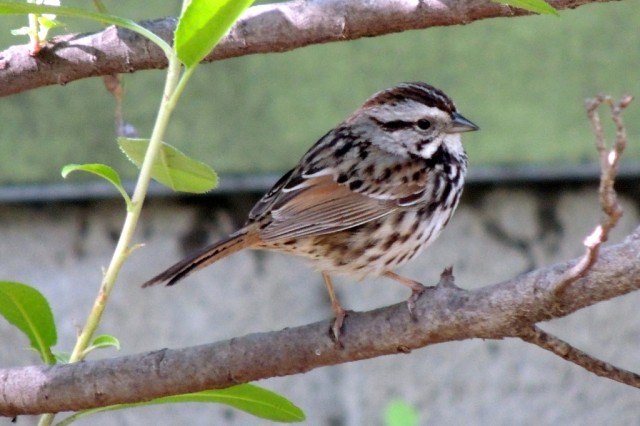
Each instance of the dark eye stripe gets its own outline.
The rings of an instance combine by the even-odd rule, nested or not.
[[[413,127],[414,123],[413,122],[398,120],[384,122],[380,120],[375,120],[377,124],[386,130],[391,132],[400,130]]]

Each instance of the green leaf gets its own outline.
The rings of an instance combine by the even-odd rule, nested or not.
[[[305,416],[301,409],[282,396],[266,389],[252,384],[244,384],[225,389],[204,391],[190,394],[172,396],[156,399],[160,403],[183,402],[209,402],[222,403],[256,416],[265,419],[282,422],[299,422],[305,420]]]
[[[250,6],[254,0],[191,0],[183,11],[178,23],[175,35],[175,48],[179,59],[187,68],[198,64],[214,47],[228,31],[244,10]]]
[[[101,335],[94,338],[90,345],[83,351],[85,355],[96,349],[100,349],[113,347],[117,350],[120,350],[120,344],[119,340],[115,337],[110,335]]]
[[[225,389],[205,391],[159,398],[145,402],[129,404],[122,404],[82,411],[71,416],[58,424],[62,426],[66,425],[79,418],[94,413],[128,408],[171,403],[198,402],[203,403],[222,403],[261,418],[273,421],[291,423],[305,421],[305,415],[301,409],[285,398],[269,390],[250,384],[243,384]]]
[[[58,364],[68,364],[70,361],[71,353],[69,352],[54,352],[53,354],[56,360],[57,365]]]
[[[159,46],[169,58],[173,53],[171,47],[162,39],[153,33],[132,20],[112,15],[70,7],[41,5],[27,3],[0,1],[0,15],[25,14],[49,14],[88,19],[108,24],[116,25],[133,31],[145,37]]]
[[[31,347],[39,353],[43,361],[48,364],[55,364],[55,359],[50,348],[55,345],[57,340],[57,334],[52,312],[46,299],[37,289],[21,283],[6,281],[0,281],[0,314],[25,334],[30,341]]]
[[[127,209],[131,210],[132,206],[132,202],[129,196],[123,186],[120,178],[117,172],[112,168],[106,165],[100,164],[85,164],[81,165],[77,164],[69,164],[64,166],[61,172],[63,178],[66,178],[72,171],[85,171],[99,176],[110,182],[120,193],[124,199],[127,205]]]
[[[39,25],[39,30],[38,35],[40,40],[46,40],[49,32],[52,29],[64,25],[59,21],[54,19],[50,19],[45,16],[38,16],[37,20]]]
[[[217,186],[218,180],[216,173],[206,164],[189,157],[170,145],[163,142],[152,167],[152,178],[176,191],[195,193],[203,193],[209,191]],[[133,163],[140,167],[144,159],[149,142],[147,139],[118,138],[118,143],[121,149]]]
[[[51,29],[63,26],[64,24],[61,22],[55,19],[51,19],[45,16],[39,16],[38,19],[39,24],[48,29]]]
[[[419,424],[418,419],[418,414],[415,408],[403,401],[392,401],[387,406],[385,412],[385,426],[416,426]]]
[[[493,0],[499,3],[502,3],[527,10],[535,13],[552,15],[559,16],[559,14],[555,8],[543,0]]]

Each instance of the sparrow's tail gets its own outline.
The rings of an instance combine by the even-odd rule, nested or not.
[[[204,248],[190,255],[169,268],[163,272],[144,283],[141,287],[147,287],[165,282],[167,286],[173,285],[190,274],[240,250],[250,247],[259,240],[256,234],[243,229],[233,234],[229,237]]]

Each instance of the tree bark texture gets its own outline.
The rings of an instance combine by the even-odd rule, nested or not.
[[[597,262],[587,274],[573,283],[559,296],[553,291],[565,271],[574,266],[578,259],[543,268],[514,278],[508,281],[471,291],[460,289],[453,284],[453,277],[443,276],[438,286],[430,288],[416,303],[416,320],[410,318],[405,302],[367,312],[352,312],[346,318],[341,339],[344,348],[338,348],[329,336],[331,320],[274,332],[253,334],[216,343],[180,349],[166,349],[137,355],[65,365],[12,368],[0,370],[0,415],[7,416],[76,410],[122,403],[143,401],[167,395],[219,388],[266,378],[301,373],[320,367],[386,355],[404,353],[436,343],[474,338],[497,339],[520,337],[537,323],[567,315],[576,310],[640,289],[640,227],[624,243],[603,249]]]
[[[205,58],[205,62],[259,53],[283,52],[314,44],[343,41],[435,26],[464,25],[480,19],[528,15],[527,11],[486,0],[427,0],[401,1],[391,0],[370,2],[335,0],[298,0],[288,2],[250,7],[215,49]],[[160,49],[145,38],[128,30],[111,26],[102,31],[86,34],[72,34],[56,37],[35,56],[31,56],[28,45],[13,46],[0,53],[0,97],[50,85],[63,84],[89,77],[165,68],[168,62]],[[171,41],[177,18],[160,19],[140,23],[167,41]],[[586,4],[611,1],[607,0],[550,0],[549,3],[559,10],[575,8]]]

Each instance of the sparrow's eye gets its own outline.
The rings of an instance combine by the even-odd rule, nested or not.
[[[418,128],[422,129],[423,130],[429,129],[431,127],[431,123],[429,120],[425,119],[419,119],[416,123]]]

